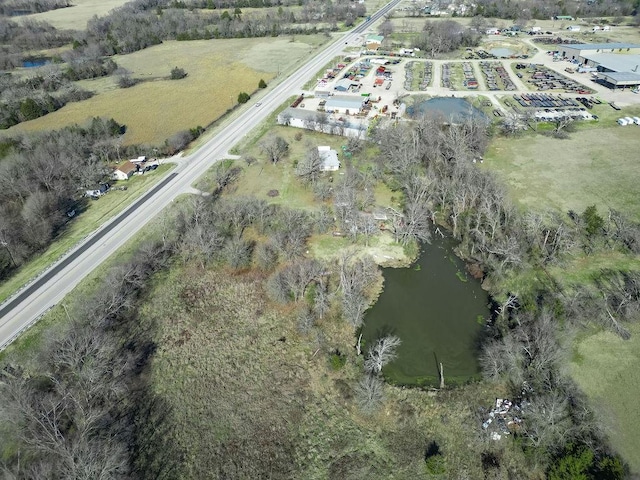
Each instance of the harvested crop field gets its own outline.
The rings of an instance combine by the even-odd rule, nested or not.
[[[237,95],[243,91],[250,93],[256,90],[260,78],[268,82],[280,72],[291,70],[323,40],[318,36],[301,37],[299,41],[292,42],[290,38],[217,40],[182,42],[169,42],[128,55],[114,58],[117,64],[131,71],[132,77],[144,81],[130,88],[122,89],[116,87],[114,77],[80,82],[81,86],[97,93],[93,98],[77,103],[72,103],[53,113],[15,127],[21,130],[55,129],[65,125],[83,122],[94,116],[111,117],[128,126],[124,144],[161,144],[175,132],[199,126],[206,126],[237,104]],[[170,72],[177,65],[189,74],[183,80],[168,80]]]
[[[637,140],[640,129],[636,126],[625,127],[605,127],[581,130],[570,134],[570,139],[561,140],[541,135],[533,136],[528,135],[519,139],[501,138],[494,140],[486,156],[484,167],[493,170],[506,182],[514,200],[523,206],[539,210],[549,208],[565,211],[571,210],[582,212],[588,205],[596,204],[600,209],[615,208],[636,219],[640,219],[640,188],[638,184]]]

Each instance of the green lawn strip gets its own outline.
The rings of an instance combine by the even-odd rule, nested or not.
[[[142,176],[135,176],[126,181],[117,182],[114,187],[127,186],[127,191],[113,189],[107,194],[95,201],[91,201],[87,209],[69,222],[67,229],[45,251],[23,266],[10,278],[0,286],[0,301],[4,301],[24,285],[39,275],[59,259],[85,237],[122,211],[159,181],[173,168],[174,164],[164,164],[153,172]]]

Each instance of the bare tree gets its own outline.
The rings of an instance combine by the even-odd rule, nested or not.
[[[317,182],[321,174],[322,159],[317,148],[311,147],[307,151],[303,159],[299,161],[296,167],[296,174],[302,178],[306,182],[313,184]]]
[[[382,402],[384,398],[384,391],[383,393],[384,384],[382,380],[376,375],[365,374],[355,387],[355,394],[358,405],[364,412],[369,413],[373,412]]]
[[[273,134],[270,135],[260,143],[260,148],[267,156],[270,161],[275,164],[283,158],[288,153],[289,145],[282,137]]]
[[[364,368],[367,373],[371,375],[379,375],[385,365],[394,360],[397,356],[396,350],[400,346],[401,342],[399,337],[391,335],[378,339],[374,345],[369,348],[364,364]]]
[[[342,294],[342,299],[343,315],[355,328],[362,324],[364,313],[368,307],[369,303],[366,294],[367,289],[376,277],[377,273],[377,267],[370,257],[355,258],[355,252],[347,252],[341,256],[338,266],[340,274],[340,290]]]

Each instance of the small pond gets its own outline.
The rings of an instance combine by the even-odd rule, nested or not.
[[[35,68],[43,66],[49,64],[51,60],[50,58],[27,58],[29,59],[24,59],[22,62],[22,66],[25,68]]]
[[[416,117],[425,114],[434,114],[443,116],[448,121],[454,121],[463,119],[469,116],[486,119],[484,113],[474,107],[464,99],[451,97],[437,97],[421,102],[407,108],[407,114],[411,117]]]
[[[400,269],[384,268],[384,289],[377,302],[366,314],[362,334],[368,345],[383,335],[394,334],[402,340],[397,359],[383,369],[384,376],[393,383],[408,385],[438,385],[439,381],[437,364],[443,363],[445,382],[449,384],[465,382],[477,376],[479,372],[477,357],[479,344],[489,315],[489,296],[481,287],[479,281],[473,278],[466,272],[464,263],[453,254],[454,241],[434,235],[431,245],[425,244],[420,258],[412,267]]]
[[[499,58],[508,58],[516,54],[516,52],[508,48],[501,47],[499,48],[493,48],[489,50],[489,53]]]

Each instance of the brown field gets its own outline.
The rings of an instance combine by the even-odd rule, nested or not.
[[[73,0],[71,7],[15,18],[19,21],[25,19],[29,19],[47,22],[59,29],[85,30],[87,23],[94,15],[101,16],[105,15],[111,10],[125,4],[128,0]]]
[[[146,81],[127,89],[118,89],[112,77],[80,82],[82,87],[99,93],[92,98],[82,102],[68,104],[58,111],[35,120],[18,125],[15,129],[30,131],[55,128],[84,121],[94,116],[111,117],[128,126],[124,144],[161,144],[175,132],[199,126],[206,126],[237,104],[237,95],[243,91],[250,93],[256,90],[260,78],[268,82],[279,73],[290,71],[325,39],[319,35],[313,36],[298,36],[294,42],[289,38],[212,40],[208,41],[170,42],[114,59],[117,63],[132,72],[132,76]],[[184,79],[175,81],[166,79],[174,65],[184,68],[189,75]]]

